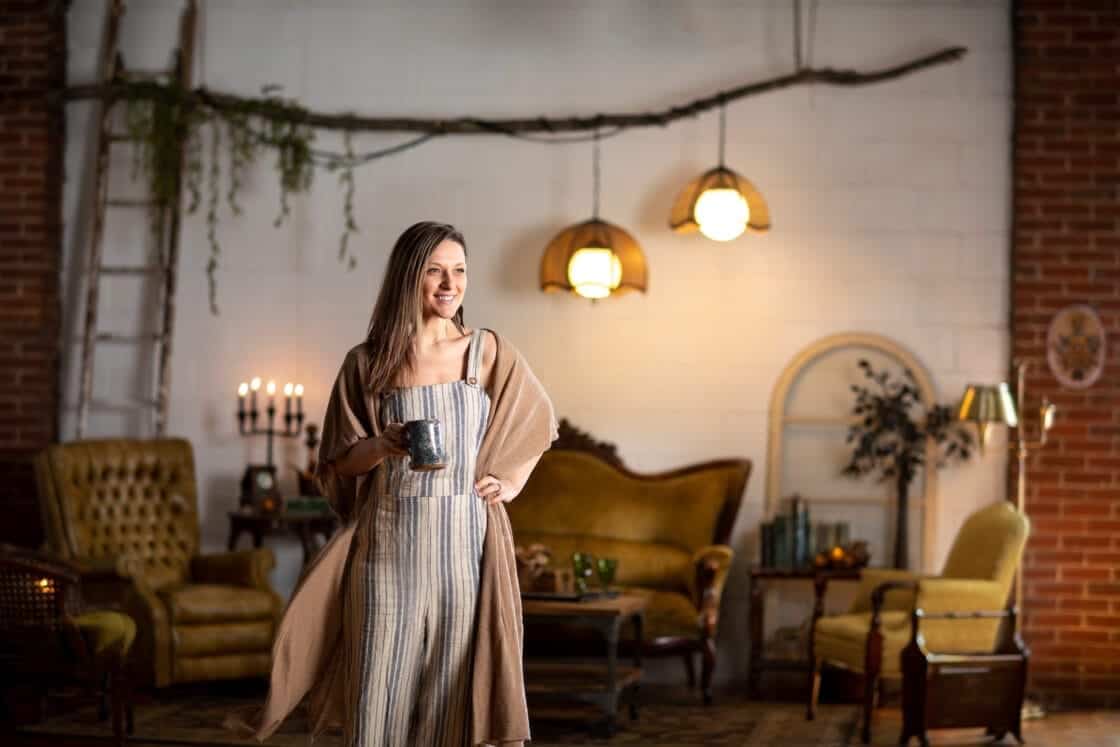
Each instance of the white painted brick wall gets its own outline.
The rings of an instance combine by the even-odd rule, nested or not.
[[[276,231],[277,187],[270,163],[249,174],[239,220],[223,212],[219,318],[207,312],[205,224],[199,215],[184,224],[171,417],[172,432],[189,438],[196,448],[206,544],[221,547],[243,464],[263,458],[264,443],[239,438],[234,417],[236,383],[255,374],[305,383],[310,419],[318,421],[343,352],[362,337],[388,249],[399,231],[417,219],[453,221],[465,231],[472,253],[468,321],[499,329],[519,345],[551,392],[559,413],[618,446],[628,464],[648,471],[721,456],[748,455],[756,465],[736,531],[736,547],[745,549],[761,513],[768,401],[775,380],[792,355],[822,336],[851,329],[889,335],[919,355],[947,402],[970,380],[999,380],[1006,369],[1010,90],[1008,2],[831,0],[817,3],[815,33],[806,48],[813,65],[872,69],[958,43],[971,49],[963,62],[867,89],[798,88],[744,100],[728,107],[727,162],[756,183],[771,204],[774,231],[723,245],[669,233],[665,219],[677,189],[716,160],[715,115],[604,141],[602,214],[638,235],[650,264],[650,293],[592,304],[535,290],[540,252],[553,233],[590,212],[590,146],[546,146],[487,137],[439,141],[365,168],[357,175],[358,269],[348,273],[335,259],[343,218],[334,176],[320,172],[312,195],[294,198],[291,221]],[[272,82],[311,108],[386,114],[568,115],[662,107],[791,70],[791,5],[787,2],[720,2],[398,3],[207,0],[198,79],[217,89],[252,94]],[[70,105],[67,158],[67,342],[80,331],[79,197],[89,154],[90,105]],[[1004,459],[996,447],[982,460],[942,473],[939,557],[970,509],[1002,495]],[[137,67],[161,66],[175,34],[178,2],[132,0],[122,35],[127,62]],[[745,558],[740,558],[727,589],[720,678],[742,680],[746,660]],[[102,2],[82,2],[70,10],[70,80],[88,82],[95,68]],[[133,358],[119,353],[99,359],[98,390],[125,393],[142,384]],[[105,301],[104,317],[129,328],[143,325],[135,297],[121,288]],[[143,226],[127,219],[110,225],[107,252],[135,256]],[[280,543],[277,584],[289,590],[298,571],[298,547]],[[93,433],[111,435],[139,427],[132,421],[102,415],[93,420]],[[356,138],[359,151],[402,140],[386,134]],[[76,347],[68,343],[68,392],[74,392]],[[278,461],[303,460],[303,449],[285,443]],[[338,138],[324,133],[320,143],[337,148]]]

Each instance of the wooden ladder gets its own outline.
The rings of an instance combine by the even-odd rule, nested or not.
[[[90,409],[127,410],[152,408],[155,435],[163,435],[166,427],[170,384],[170,361],[175,308],[176,270],[178,264],[184,143],[180,137],[178,147],[178,168],[169,196],[162,200],[154,195],[146,199],[113,199],[108,194],[110,150],[115,144],[136,143],[134,136],[116,131],[114,113],[122,102],[118,99],[108,99],[99,103],[95,169],[94,201],[86,264],[86,299],[82,344],[76,436],[82,438],[87,428]],[[158,356],[155,396],[119,403],[102,402],[93,398],[95,348],[101,343],[119,345],[153,345],[153,355]],[[112,0],[107,4],[99,66],[99,81],[104,87],[127,80],[175,80],[186,90],[190,90],[197,11],[195,0],[188,0],[181,16],[178,49],[174,52],[172,69],[150,73],[131,73],[125,70],[118,48],[120,25],[125,9],[123,0]],[[125,335],[99,330],[98,319],[101,278],[107,276],[153,277],[160,281],[159,309],[153,313],[159,332],[137,335]],[[116,266],[103,264],[103,245],[106,213],[109,208],[150,210],[153,238],[157,250],[155,263],[135,266]]]

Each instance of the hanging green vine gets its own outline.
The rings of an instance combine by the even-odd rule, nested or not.
[[[227,202],[234,215],[239,215],[243,212],[237,198],[243,186],[245,173],[255,158],[257,144],[249,127],[248,117],[237,112],[229,116],[226,123],[229,140],[229,178],[227,196]]]
[[[207,238],[210,249],[210,255],[206,268],[211,313],[216,315],[218,311],[216,300],[216,274],[221,248],[217,238],[217,223],[220,194],[221,133],[222,129],[218,124],[210,128],[209,186],[209,197],[206,216]]]
[[[156,208],[151,211],[153,235],[158,235],[162,227],[161,206],[174,199],[180,175],[189,197],[186,213],[195,214],[205,201],[206,237],[210,254],[206,267],[211,312],[217,314],[217,273],[222,252],[218,229],[222,197],[234,216],[242,213],[240,198],[247,173],[263,147],[274,149],[280,185],[280,208],[273,225],[280,226],[291,213],[290,194],[306,192],[312,184],[316,164],[312,148],[315,131],[292,114],[300,108],[265,89],[266,97],[238,108],[208,106],[174,83],[164,85],[145,81],[124,81],[121,96],[127,100],[126,123],[130,138],[139,145],[133,152],[133,178],[143,177]],[[347,231],[341,240],[340,259],[348,259],[350,269],[356,265],[356,259],[348,253],[347,238],[357,228],[353,218],[353,184],[347,188]],[[324,160],[325,165],[352,170],[353,150],[347,156]],[[224,193],[222,187],[222,148],[229,152]],[[204,156],[203,134],[209,138],[209,152]]]
[[[351,132],[346,131],[343,137],[344,143],[345,159],[330,164],[328,168],[332,170],[340,169],[339,182],[344,188],[344,230],[340,240],[339,261],[347,261],[348,269],[353,269],[357,262],[356,257],[349,253],[349,237],[358,232],[354,211],[355,182],[354,177],[354,152]]]
[[[184,179],[190,198],[186,211],[191,214],[196,212],[201,202],[203,171],[202,142],[201,127],[193,127],[186,133],[184,153]]]

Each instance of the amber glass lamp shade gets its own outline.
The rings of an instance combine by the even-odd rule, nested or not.
[[[625,230],[613,224],[597,219],[592,219],[563,230],[547,244],[541,263],[540,278],[541,289],[545,291],[569,291],[588,298],[596,299],[635,290],[645,292],[647,285],[647,269],[644,256],[635,238]]]
[[[715,167],[690,183],[678,195],[671,211],[669,223],[672,230],[678,233],[690,233],[698,231],[709,238],[719,241],[726,241],[736,238],[748,229],[755,232],[764,232],[770,229],[770,219],[768,206],[756,188],[747,179],[724,167]]]

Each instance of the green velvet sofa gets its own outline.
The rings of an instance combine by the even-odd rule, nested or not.
[[[618,558],[617,586],[648,597],[642,648],[643,655],[683,657],[690,686],[695,684],[693,661],[698,652],[702,658],[702,685],[705,701],[710,703],[721,595],[733,554],[729,540],[752,465],[748,459],[728,459],[697,464],[658,474],[640,474],[625,468],[612,445],[599,442],[562,420],[559,438],[543,456],[518,498],[508,505],[515,541],[520,545],[542,543],[550,549],[554,564],[568,564],[574,551]]]

